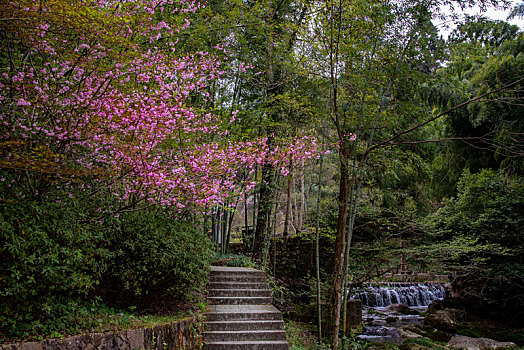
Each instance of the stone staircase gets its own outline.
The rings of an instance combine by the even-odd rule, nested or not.
[[[205,330],[203,334],[204,350],[233,350],[237,349],[272,350],[289,349],[281,313],[278,309],[271,305],[271,295],[264,271],[248,268],[218,267],[212,267],[208,287],[208,297],[209,311],[205,316]]]

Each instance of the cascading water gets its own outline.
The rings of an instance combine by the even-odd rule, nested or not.
[[[445,288],[440,284],[430,283],[406,284],[391,283],[378,286],[371,285],[354,290],[350,299],[361,299],[363,306],[374,307],[384,307],[393,304],[400,303],[409,306],[427,306],[435,300],[442,300],[445,296]]]

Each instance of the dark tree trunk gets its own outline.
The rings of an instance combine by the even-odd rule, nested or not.
[[[349,178],[348,167],[349,151],[347,145],[343,144],[340,150],[340,167],[341,173],[338,198],[338,215],[334,257],[332,269],[333,286],[332,299],[333,311],[331,324],[332,330],[332,344],[338,344],[338,334],[340,327],[340,320],[342,296],[344,257],[345,253],[346,231],[346,227],[348,211],[349,193]]]
[[[261,262],[262,258],[262,248],[268,232],[268,219],[270,216],[274,191],[274,174],[275,174],[273,165],[270,163],[265,163],[262,168],[262,180],[260,185],[258,209],[256,228],[254,237],[253,252],[252,258],[256,261]]]
[[[287,187],[286,198],[286,206],[285,213],[284,228],[283,235],[286,239],[289,235],[289,224],[290,220],[291,202],[291,195],[292,177],[293,175],[292,170],[293,164],[291,159],[290,164],[291,171],[288,175]]]

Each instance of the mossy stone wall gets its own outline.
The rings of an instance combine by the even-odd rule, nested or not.
[[[194,349],[199,349],[202,343],[203,321],[202,315],[198,315],[171,323],[159,325],[152,327],[135,329],[112,333],[97,333],[68,337],[61,340],[57,339],[44,340],[39,342],[24,342],[13,344],[6,344],[0,345],[0,350],[81,350],[85,349],[92,350],[136,350],[140,349],[163,350]]]

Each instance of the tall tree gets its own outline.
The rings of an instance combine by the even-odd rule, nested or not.
[[[421,126],[431,119],[429,109],[425,107],[418,87],[422,78],[433,72],[437,66],[439,40],[431,19],[441,5],[452,4],[452,1],[435,2],[403,1],[364,2],[338,1],[327,1],[318,7],[319,14],[315,19],[313,42],[317,43],[315,56],[331,92],[330,117],[333,127],[334,142],[337,146],[340,173],[338,203],[338,213],[334,262],[332,271],[333,289],[332,345],[337,348],[343,281],[346,277],[343,272],[346,253],[349,202],[351,189],[364,174],[363,170],[371,155],[378,150],[395,143],[400,138],[414,138]],[[467,6],[473,2],[460,2],[460,6]],[[352,150],[356,148],[357,152],[354,158]],[[414,124],[419,126],[409,127]]]

